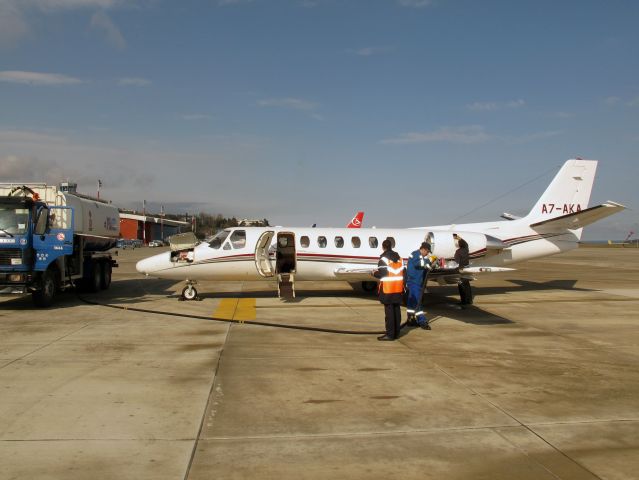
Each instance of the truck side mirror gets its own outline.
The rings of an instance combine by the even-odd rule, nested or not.
[[[48,212],[48,208],[41,208],[37,214],[36,223],[34,231],[34,235],[45,235],[47,228]]]

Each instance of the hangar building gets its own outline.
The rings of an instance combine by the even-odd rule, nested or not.
[[[129,240],[141,240],[147,243],[152,240],[163,240],[174,234],[181,233],[185,227],[190,226],[188,222],[167,219],[159,216],[142,215],[120,212],[120,226],[121,238]]]

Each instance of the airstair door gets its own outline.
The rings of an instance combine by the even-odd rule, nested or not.
[[[291,232],[279,232],[277,236],[276,259],[276,270],[278,281],[278,292],[280,298],[286,298],[290,299],[295,298],[294,277],[297,271],[297,265],[295,241],[295,235]]]
[[[255,262],[258,273],[263,277],[273,277],[275,273],[270,257],[269,248],[275,231],[265,231],[259,238],[256,244],[255,257]]]

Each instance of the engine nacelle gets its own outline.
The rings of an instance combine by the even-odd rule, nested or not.
[[[425,240],[431,244],[432,253],[440,259],[452,259],[458,247],[456,244],[456,237],[462,238],[468,243],[470,256],[497,254],[507,247],[501,240],[495,237],[476,232],[448,231],[434,231],[428,232]]]

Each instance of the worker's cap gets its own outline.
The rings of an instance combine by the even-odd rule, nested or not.
[[[427,242],[422,242],[420,248],[421,249],[427,249],[425,250],[431,251],[431,244]]]

